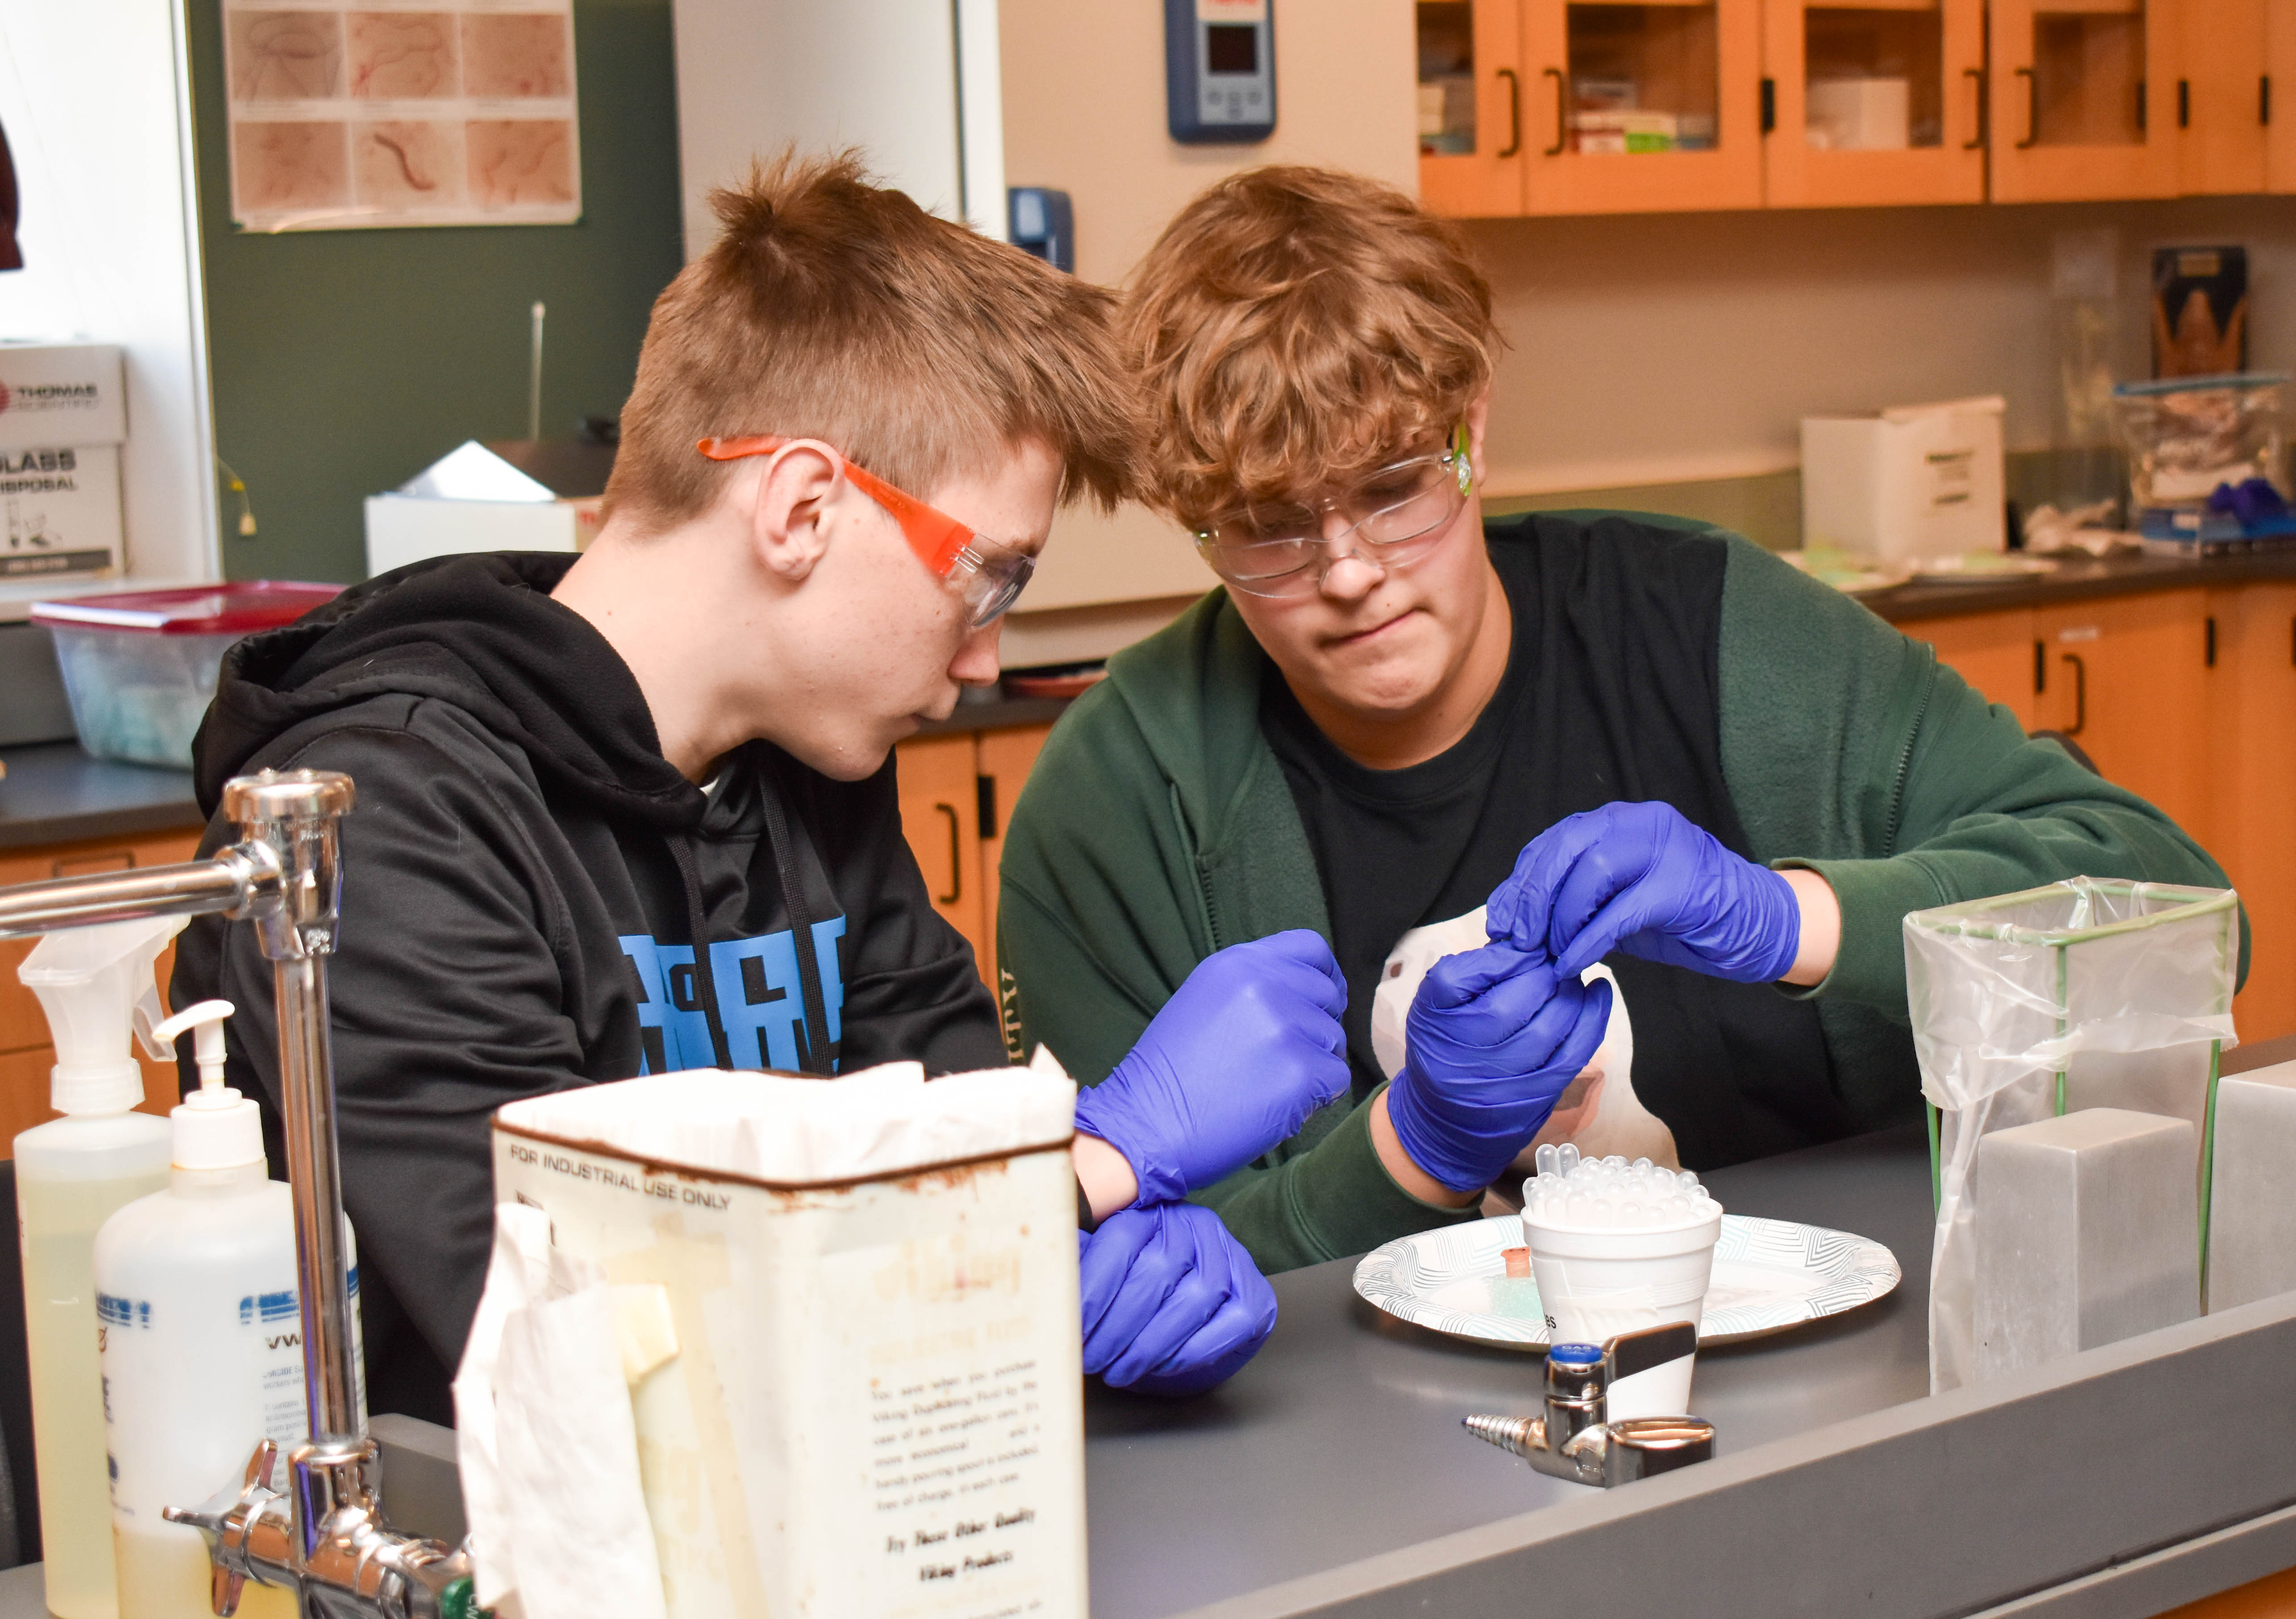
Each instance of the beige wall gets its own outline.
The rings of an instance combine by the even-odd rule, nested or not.
[[[1488,488],[1501,496],[1767,473],[1796,465],[1800,416],[1999,391],[2008,399],[2008,448],[2046,448],[2053,429],[2050,250],[2055,232],[2111,225],[2120,234],[2125,376],[2150,374],[2144,318],[2152,246],[2173,242],[2245,242],[2251,256],[2252,367],[2296,369],[2296,196],[2131,203],[1830,210],[1480,222],[1469,227],[1472,242],[1495,284],[1501,325],[1511,343],[1494,388]]]
[[[1266,143],[1244,146],[1183,147],[1167,134],[1161,8],[1141,0],[1002,0],[1000,13],[1007,184],[1066,189],[1075,202],[1078,274],[1106,284],[1120,282],[1172,216],[1203,186],[1234,170],[1272,162],[1307,162],[1357,169],[1416,192],[1413,11],[1396,0],[1311,0],[1278,6],[1276,30],[1277,130]],[[1136,506],[1109,519],[1083,510],[1064,514],[1013,627],[1011,662],[1021,662],[1030,646],[1050,645],[1048,627],[1030,624],[1040,613],[1115,600],[1198,594],[1212,580],[1171,524]]]

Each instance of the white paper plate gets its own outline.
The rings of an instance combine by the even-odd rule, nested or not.
[[[1701,1344],[1719,1344],[1759,1336],[1856,1308],[1889,1294],[1901,1280],[1900,1266],[1885,1245],[1850,1234],[1798,1223],[1725,1213],[1700,1330]],[[1506,1215],[1395,1239],[1365,1255],[1354,1272],[1355,1290],[1390,1315],[1453,1336],[1514,1348],[1543,1348],[1548,1338],[1534,1279],[1505,1278],[1502,1251],[1523,1243],[1520,1217]]]

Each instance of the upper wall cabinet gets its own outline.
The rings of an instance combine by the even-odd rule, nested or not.
[[[1991,11],[1993,198],[2004,201],[2157,197],[2176,194],[2181,140],[2176,103],[2182,87],[2190,118],[2189,88],[2177,83],[2177,0],[1994,0]],[[2204,0],[2211,12],[2226,0]]]
[[[1667,0],[1652,4],[1586,3],[1582,0],[1422,0],[1418,12],[1423,198],[1439,212],[1466,215],[1637,212],[1752,207],[1760,204],[1759,0]]]
[[[1766,201],[1775,206],[1825,206],[1980,201],[1985,196],[1984,0],[1766,0],[1763,39]]]
[[[2094,200],[2296,191],[2296,108],[2273,120],[2273,78],[2296,96],[2296,0],[1687,0],[1632,4],[1570,0],[1423,0],[1417,6],[1422,198],[1439,213],[1472,217],[1739,208]]]

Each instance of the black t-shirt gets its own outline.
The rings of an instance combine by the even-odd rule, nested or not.
[[[1368,768],[1346,757],[1312,722],[1278,672],[1262,679],[1259,725],[1290,785],[1323,884],[1335,953],[1349,988],[1344,1027],[1358,1098],[1386,1080],[1370,1038],[1373,1000],[1385,961],[1406,932],[1472,912],[1510,873],[1525,843],[1566,816],[1615,801],[1666,801],[1742,856],[1749,850],[1720,772],[1718,635],[1725,541],[1610,518],[1591,525],[1543,516],[1487,524],[1490,554],[1513,611],[1513,639],[1502,684],[1464,738],[1436,758],[1397,771]],[[1735,984],[1615,953],[1610,958],[1635,1025],[1635,1092],[1673,1131],[1685,1164],[1703,1170],[1852,1133],[1857,1122],[1838,1097],[1814,1006],[1763,985]]]

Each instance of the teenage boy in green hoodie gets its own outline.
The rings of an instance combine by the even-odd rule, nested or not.
[[[1136,275],[1126,314],[1134,360],[1149,385],[1155,491],[1225,582],[1167,629],[1124,653],[1055,727],[1008,825],[998,924],[1008,1043],[1049,1042],[1084,1081],[1099,1077],[1196,964],[1226,943],[1284,927],[1329,937],[1345,975],[1352,1092],[1262,1160],[1202,1194],[1267,1270],[1324,1261],[1472,1214],[1481,1192],[1527,1148],[1602,1040],[1612,990],[1580,974],[1606,962],[1632,1016],[1633,1085],[1692,1168],[1709,1168],[1872,1129],[1917,1106],[1899,924],[1908,911],[2086,874],[2223,886],[2217,864],[2155,809],[2087,772],[1863,608],[1733,535],[1669,519],[1567,514],[1485,522],[1477,496],[1495,345],[1488,289],[1451,231],[1398,193],[1345,174],[1269,168],[1214,185],[1172,223]],[[1445,950],[1407,1000],[1382,1008],[1382,985]]]

